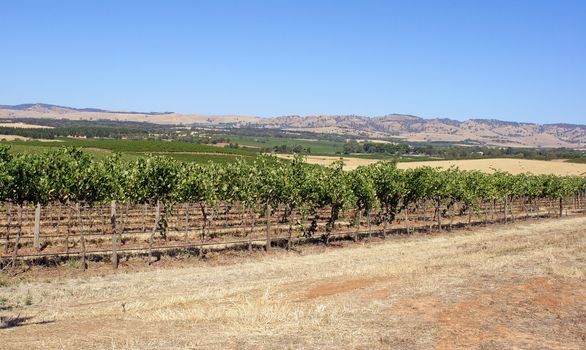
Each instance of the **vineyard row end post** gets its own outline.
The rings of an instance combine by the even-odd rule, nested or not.
[[[41,247],[40,242],[40,222],[41,208],[41,204],[37,203],[35,208],[34,229],[34,240],[33,238],[34,248],[38,251],[40,251]]]
[[[111,218],[112,240],[112,255],[113,269],[117,269],[119,264],[118,249],[117,235],[116,228],[116,201],[114,200],[112,201],[111,202]]]

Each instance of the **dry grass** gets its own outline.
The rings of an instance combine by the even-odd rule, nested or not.
[[[408,162],[398,163],[398,167],[402,169],[414,168],[424,166],[447,168],[455,166],[463,170],[476,170],[492,172],[496,169],[506,171],[515,174],[526,172],[537,174],[574,175],[586,174],[586,164],[558,162],[536,160],[518,159],[498,158],[496,159],[447,160]],[[380,160],[345,157],[343,159],[347,170],[356,169],[358,166],[372,164]],[[313,164],[328,165],[342,157],[324,156],[307,156],[307,162]],[[286,155],[278,155],[284,158],[289,158],[292,156]]]
[[[15,123],[0,123],[0,127],[18,128],[25,129],[51,129],[54,127],[40,125],[19,122]]]
[[[237,123],[258,122],[260,118],[249,116],[216,116],[192,114],[178,114],[174,113],[168,114],[151,115],[136,113],[132,114],[124,113],[85,112],[62,109],[58,111],[39,109],[41,110],[25,110],[27,111],[4,109],[0,109],[0,118],[35,118],[56,119],[79,120],[96,120],[103,119],[121,121],[147,122],[165,124],[189,124],[196,123],[200,124],[215,123]]]
[[[4,135],[0,134],[0,140],[12,141],[15,140],[29,140],[30,138],[22,136],[14,135]]]
[[[463,170],[478,170],[487,172],[491,172],[497,169],[509,172],[515,174],[527,172],[538,174],[573,175],[580,175],[586,173],[586,164],[582,164],[521,159],[508,159],[486,159],[464,160],[442,161],[428,161],[408,163],[400,163],[398,166],[403,169],[412,168],[420,166],[442,167],[447,168],[451,166],[456,166]]]
[[[0,330],[4,349],[60,348],[117,349],[168,348],[359,348],[443,349],[456,348],[530,348],[583,349],[586,328],[586,217],[540,221],[432,236],[415,236],[338,248],[313,247],[301,254],[279,252],[216,267],[201,263],[182,268],[162,268],[139,272],[56,278],[45,281],[8,281],[8,285],[0,287],[1,315],[23,318],[20,326]],[[26,298],[30,298],[32,305],[24,306]]]

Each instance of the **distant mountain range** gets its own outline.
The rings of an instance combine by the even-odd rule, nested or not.
[[[154,115],[158,115],[171,114],[174,112],[136,112],[130,111],[126,112],[110,111],[102,109],[94,108],[82,108],[82,109],[49,104],[39,103],[33,104],[5,105],[0,105],[0,109],[23,111],[34,112],[58,113],[63,112],[82,112],[105,113],[116,113],[133,114]]]
[[[392,114],[379,117],[371,117],[352,115],[286,116],[271,118],[265,118],[250,116],[216,116],[193,114],[181,114],[170,112],[127,112],[88,108],[83,109],[37,103],[39,104],[0,105],[0,118],[41,118],[83,120],[111,120],[148,122],[161,124],[230,127],[247,127],[268,128],[348,135],[370,138],[393,138],[423,142],[428,141],[518,147],[551,147],[586,148],[586,125],[564,124],[542,124],[509,122],[490,119],[472,119],[461,121],[442,118],[426,119],[410,115]]]

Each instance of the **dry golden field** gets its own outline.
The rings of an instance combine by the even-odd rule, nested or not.
[[[15,140],[29,140],[30,138],[22,136],[12,135],[1,135],[0,133],[0,140],[12,141]]]
[[[586,174],[586,164],[571,163],[556,161],[549,161],[518,159],[499,158],[495,159],[450,160],[411,162],[404,162],[398,163],[398,168],[403,169],[414,168],[424,166],[447,168],[455,166],[463,170],[476,170],[492,172],[496,169],[509,172],[515,174],[526,172],[537,174],[574,175]],[[358,166],[372,164],[380,160],[347,157],[313,156],[307,156],[307,162],[314,164],[328,165],[337,160],[343,159],[345,163],[345,169],[351,170],[357,168]],[[287,155],[278,155],[284,158],[291,158]]]
[[[53,269],[38,268],[16,277],[0,276],[0,314],[4,319],[5,329],[0,329],[1,349],[143,349],[147,348],[186,349],[278,349],[287,348],[320,349],[510,349],[584,349],[586,332],[586,216],[571,218],[533,221],[432,235],[417,235],[360,243],[337,243],[332,247],[306,246],[299,252],[212,254],[207,260],[185,259],[162,260],[149,269],[126,262],[119,273],[96,269],[82,273],[72,266]]]
[[[23,129],[51,129],[54,127],[40,125],[24,123],[19,122],[17,123],[0,123],[0,127],[18,128]]]

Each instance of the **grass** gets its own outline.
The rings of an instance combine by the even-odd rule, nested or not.
[[[570,159],[565,162],[572,163],[586,164],[586,158],[577,158],[573,159]]]
[[[69,268],[74,269],[78,269],[80,267],[81,263],[78,259],[70,259],[68,260],[67,260],[66,264]]]
[[[38,147],[45,149],[52,147],[57,147],[66,146],[108,150],[114,152],[141,152],[145,153],[150,152],[177,152],[210,153],[248,155],[254,154],[246,150],[218,147],[202,144],[183,142],[161,141],[139,140],[100,139],[61,139],[60,142],[47,142],[31,140],[32,141],[12,141],[7,144],[16,146],[33,147]]]
[[[374,160],[395,160],[398,162],[407,162],[428,161],[441,160],[443,159],[435,157],[427,156],[410,156],[408,155],[398,156],[386,154],[350,154],[348,155],[340,155],[346,158],[371,159]]]
[[[13,306],[29,291],[36,304],[11,310],[10,316],[32,317],[2,336],[4,346],[11,349],[58,348],[114,348],[119,349],[156,348],[324,348],[407,348],[411,349],[488,348],[582,348],[586,325],[586,262],[583,258],[586,248],[585,217],[567,219],[539,221],[431,236],[414,236],[364,244],[340,243],[338,248],[312,247],[300,252],[259,253],[226,259],[213,254],[205,261],[194,260],[183,265],[136,270],[100,276],[79,275],[63,278],[56,272],[54,282],[44,282],[47,269],[39,270],[39,278],[0,288],[0,296]],[[34,333],[25,325],[35,323]]]
[[[488,172],[493,172],[495,168],[515,174],[529,172],[535,174],[578,175],[586,174],[586,164],[582,164],[563,162],[557,162],[537,160],[505,158],[488,158],[486,159],[441,160],[435,159],[431,160],[413,159],[408,161],[400,160],[397,166],[402,169],[412,168],[424,166],[449,168],[451,166],[455,166],[463,170],[478,170]],[[347,170],[355,169],[359,166],[375,163],[380,159],[342,156]],[[337,156],[318,156],[310,155],[306,157],[308,163],[314,164],[327,165],[341,158]],[[278,155],[283,158],[291,158],[287,155]]]
[[[31,306],[33,303],[32,295],[30,294],[30,290],[26,295],[24,299],[24,305],[27,306]]]
[[[300,145],[306,148],[311,148],[311,152],[307,157],[314,157],[327,156],[335,158],[343,157],[353,164],[353,159],[357,159],[357,163],[382,160],[395,160],[399,162],[417,162],[442,160],[434,157],[422,156],[404,156],[398,157],[386,154],[352,154],[348,155],[340,154],[343,150],[344,143],[340,141],[320,140],[309,140],[279,137],[265,137],[221,135],[230,138],[231,142],[259,148],[241,148],[237,149],[213,146],[202,144],[173,141],[126,140],[102,139],[62,139],[57,142],[46,142],[35,140],[25,141],[21,140],[7,141],[0,141],[0,144],[6,144],[11,146],[12,152],[19,153],[41,153],[56,147],[69,146],[82,148],[97,159],[107,158],[112,152],[120,152],[124,159],[131,160],[149,153],[154,153],[166,155],[182,161],[204,163],[209,161],[223,163],[234,162],[239,156],[247,160],[252,160],[261,148],[272,148],[276,146],[285,144],[291,146]],[[567,163],[586,164],[586,158],[567,160]],[[466,159],[461,161],[465,162],[474,160]],[[490,159],[483,159],[490,162]]]

